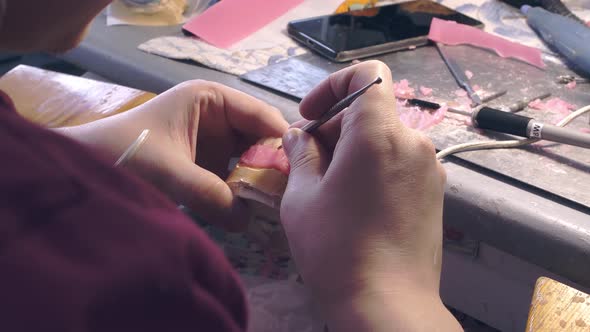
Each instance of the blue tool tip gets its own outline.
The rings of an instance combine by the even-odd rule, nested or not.
[[[529,9],[533,8],[531,6],[527,5],[523,5],[521,8],[521,12],[526,15],[529,10]]]

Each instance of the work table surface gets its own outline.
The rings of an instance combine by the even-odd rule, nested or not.
[[[463,231],[471,237],[546,269],[583,286],[590,287],[590,209],[519,183],[506,176],[494,173],[457,159],[451,158],[444,163],[448,176],[445,206],[445,223]],[[65,59],[117,83],[158,93],[186,80],[200,79],[218,82],[252,95],[280,109],[289,122],[299,119],[297,101],[245,82],[237,77],[194,64],[175,61],[145,53],[137,49],[138,45],[154,37],[178,34],[179,27],[152,28],[122,26],[106,27],[104,16],[100,16],[94,21],[84,42],[76,49],[64,55]]]

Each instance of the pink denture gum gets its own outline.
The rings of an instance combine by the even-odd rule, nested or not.
[[[287,175],[290,173],[290,164],[283,149],[278,149],[272,146],[268,145],[257,144],[252,146],[241,156],[240,163],[245,166],[260,168],[270,168],[275,169]]]
[[[430,40],[450,45],[468,44],[474,46],[493,50],[500,56],[514,58],[525,62],[540,68],[546,68],[541,56],[541,50],[513,42],[486,32],[477,28],[457,23],[453,21],[448,21],[435,18],[432,21],[430,31],[428,36]]]

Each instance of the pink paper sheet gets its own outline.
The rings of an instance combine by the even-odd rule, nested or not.
[[[184,25],[183,29],[199,37],[205,41],[219,48],[227,48],[250,35],[303,2],[305,0],[281,0],[277,1],[259,0],[223,0],[214,5],[202,14],[194,18]]]
[[[431,24],[429,39],[436,42],[440,42],[449,45],[468,44],[479,47],[494,50],[499,56],[515,58],[541,68],[546,68],[541,56],[541,50],[513,42],[491,34],[477,28],[457,23],[453,21],[448,21],[434,18]]]

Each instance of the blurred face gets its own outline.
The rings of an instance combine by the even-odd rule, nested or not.
[[[80,42],[88,25],[92,20],[111,0],[0,0],[0,49],[5,50],[25,52],[41,51],[54,52],[65,51],[74,47]]]

